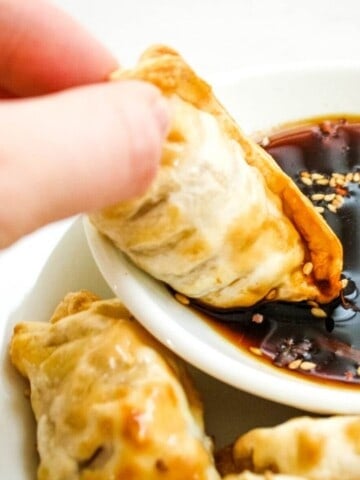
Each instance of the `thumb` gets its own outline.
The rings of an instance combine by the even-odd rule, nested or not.
[[[0,247],[7,246],[21,236],[51,221],[83,211],[94,210],[131,197],[143,192],[155,174],[161,154],[162,143],[167,132],[169,117],[168,106],[158,90],[150,84],[134,81],[125,81],[74,89],[69,91],[29,100],[4,100],[0,104]]]

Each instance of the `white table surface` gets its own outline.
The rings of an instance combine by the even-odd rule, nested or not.
[[[360,3],[356,0],[303,0],[299,2],[288,0],[181,0],[56,0],[58,4],[75,16],[116,53],[123,64],[130,65],[145,47],[153,43],[166,43],[178,49],[199,72],[210,81],[222,73],[290,63],[319,62],[329,60],[359,61],[360,27]],[[0,338],[8,316],[23,299],[35,281],[50,253],[72,220],[66,220],[46,227],[23,239],[0,253]]]

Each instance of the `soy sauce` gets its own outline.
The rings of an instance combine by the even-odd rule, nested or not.
[[[305,302],[294,304],[282,302],[270,302],[250,308],[227,311],[212,311],[198,304],[195,308],[200,310],[210,324],[238,346],[256,355],[261,359],[297,375],[306,376],[312,380],[360,386],[360,320],[358,290],[360,286],[360,118],[330,118],[305,122],[289,128],[285,128],[262,140],[263,147],[269,152],[285,172],[290,176],[323,216],[342,243],[344,252],[344,268],[343,277],[347,279],[347,285],[341,298],[324,307],[328,317],[324,320],[314,318],[311,314],[311,307]],[[254,315],[258,315],[259,322],[254,321]]]

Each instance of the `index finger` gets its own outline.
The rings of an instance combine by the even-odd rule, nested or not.
[[[71,87],[105,80],[109,73],[117,68],[118,64],[114,56],[89,33],[67,14],[45,0],[0,0],[0,89],[16,96],[28,96],[49,93]]]

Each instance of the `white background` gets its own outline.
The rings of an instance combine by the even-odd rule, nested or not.
[[[73,15],[115,52],[123,65],[131,65],[144,48],[154,43],[167,43],[180,51],[199,73],[211,81],[222,74],[247,69],[255,69],[291,63],[318,62],[333,60],[360,61],[360,3],[356,0],[207,0],[56,0],[57,3]],[[48,226],[18,242],[10,248],[0,253],[0,335],[9,315],[23,299],[35,281],[48,256],[69,224],[69,220]]]

